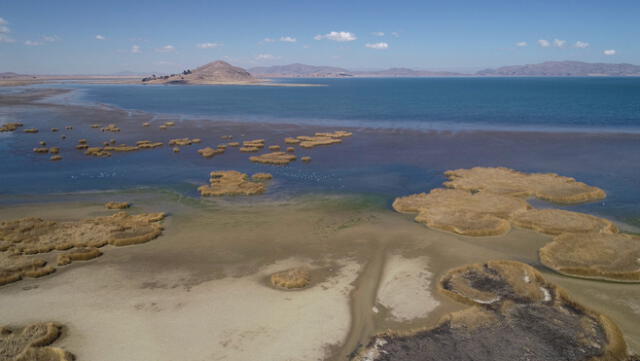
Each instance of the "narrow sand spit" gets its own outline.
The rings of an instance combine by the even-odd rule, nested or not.
[[[410,259],[397,255],[392,255],[387,257],[383,273],[378,290],[377,302],[389,310],[391,317],[397,321],[407,321],[412,319],[425,317],[437,307],[439,303],[433,296],[431,290],[431,281],[433,277],[432,273],[427,270],[428,260],[425,256]]]
[[[260,269],[257,273],[239,278],[231,277],[206,282],[188,289],[180,288],[140,288],[135,278],[109,266],[77,268],[51,279],[42,287],[26,292],[13,292],[2,296],[0,308],[13,310],[3,315],[3,322],[17,324],[39,320],[63,320],[70,331],[70,337],[59,342],[66,350],[70,350],[80,360],[152,360],[156,361],[193,360],[252,360],[258,355],[262,361],[298,360],[303,361],[323,359],[328,349],[327,345],[340,343],[349,330],[349,291],[359,269],[358,263],[345,259],[338,262],[339,266],[332,276],[304,290],[288,291],[273,289],[264,280],[273,272],[306,264],[309,260],[285,259]],[[157,276],[157,282],[170,283],[184,276],[177,272]],[[42,300],[47,300],[44,308]]]

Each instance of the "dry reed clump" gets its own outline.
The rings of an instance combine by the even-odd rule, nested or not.
[[[292,144],[290,145],[298,144],[302,141],[296,138],[288,137],[284,139],[285,144]]]
[[[312,158],[309,156],[303,156],[302,158],[301,156],[301,161],[305,163],[307,163],[311,162]]]
[[[243,142],[243,147],[250,147],[262,149],[264,146],[265,140],[263,139],[255,139],[253,140],[248,140]]]
[[[16,130],[21,127],[23,127],[23,124],[18,122],[11,122],[7,123],[0,125],[0,132],[11,132]]]
[[[529,174],[502,167],[491,168],[483,167],[476,167],[469,169],[449,170],[445,174],[450,180],[444,183],[446,187],[471,191],[482,191],[518,197],[534,197],[551,202],[567,204],[573,204],[587,202],[605,198],[606,194],[602,189],[579,182],[573,178],[561,176],[554,173],[533,173]]]
[[[392,206],[397,211],[403,213],[419,213],[415,220],[432,228],[448,231],[464,235],[475,236],[484,236],[504,234],[510,230],[510,224],[508,220],[515,213],[527,210],[529,206],[525,200],[501,195],[482,192],[472,193],[466,191],[453,189],[433,189],[429,194],[424,193],[396,198]]]
[[[310,284],[311,278],[309,270],[305,267],[298,267],[283,271],[272,274],[270,278],[271,282],[273,286],[282,288],[291,289],[298,289],[306,287]]]
[[[103,254],[98,248],[92,247],[86,248],[78,248],[63,254],[58,255],[57,260],[57,265],[60,266],[67,265],[75,261],[84,261],[96,258]]]
[[[538,232],[555,235],[563,233],[617,233],[617,227],[610,221],[606,219],[582,213],[556,209],[531,209],[527,211],[518,213],[510,220],[515,225],[524,228],[532,229]]]
[[[221,139],[225,140],[229,140],[233,139],[233,136],[231,135],[224,135],[220,137]]]
[[[102,128],[101,131],[104,132],[119,132],[122,130],[114,124],[108,124],[107,126]]]
[[[272,145],[267,148],[271,151],[278,151],[282,148],[278,145]]]
[[[451,270],[439,281],[438,290],[457,301],[470,305],[467,309],[445,315],[435,327],[405,332],[389,331],[374,337],[364,349],[354,355],[353,360],[364,361],[386,360],[421,361],[459,360],[468,361],[503,361],[537,359],[553,360],[615,361],[628,359],[628,350],[621,331],[610,319],[572,300],[565,291],[546,281],[540,273],[532,267],[515,261],[491,261],[486,263],[470,265]]]
[[[273,178],[272,174],[268,173],[256,173],[251,176],[252,180],[257,181],[270,180]]]
[[[238,142],[230,142],[226,144],[230,147],[239,147],[240,145],[240,143]]]
[[[63,349],[49,346],[60,338],[62,331],[62,325],[51,322],[45,323],[36,323],[23,327],[18,328],[6,326],[0,326],[0,361],[72,361],[75,359],[73,355]]]
[[[268,153],[257,156],[253,156],[249,158],[252,162],[267,164],[280,165],[286,165],[298,158],[294,155],[284,152],[271,152],[273,153]]]
[[[0,284],[18,281],[23,277],[38,277],[56,271],[52,266],[47,265],[46,261],[30,256],[35,254],[57,251],[61,252],[59,259],[65,264],[65,256],[69,256],[68,261],[76,259],[88,259],[100,255],[93,250],[106,245],[121,246],[141,243],[149,241],[157,237],[162,233],[163,227],[159,222],[165,217],[164,213],[150,213],[134,215],[130,215],[124,212],[120,212],[110,216],[91,218],[79,221],[60,222],[43,220],[39,218],[24,218],[16,220],[0,222]]]
[[[206,148],[199,149],[197,152],[202,156],[206,158],[210,158],[215,156],[216,155],[223,154],[225,150],[221,149],[216,149],[209,147],[204,147]]]
[[[213,196],[236,195],[254,195],[264,193],[265,187],[262,183],[254,182],[247,180],[247,174],[232,170],[230,171],[215,171],[210,173],[210,184],[198,187],[198,190],[202,196]]]
[[[111,201],[104,204],[107,209],[124,209],[129,208],[131,204],[128,202],[119,202]]]
[[[634,283],[640,282],[640,237],[624,234],[588,233],[584,234],[574,233],[565,233],[554,237],[553,241],[539,250],[539,257],[541,262],[548,267],[562,274],[582,278]]]
[[[315,136],[324,137],[338,138],[351,137],[352,133],[347,131],[337,130],[339,131],[329,132],[319,132],[315,133]]]
[[[42,259],[29,257],[4,251],[0,253],[0,285],[2,285],[18,281],[25,277],[40,277],[55,272],[55,268],[47,265],[46,261]]]
[[[247,146],[244,146],[239,148],[239,149],[241,152],[250,153],[254,153],[259,151],[261,149],[257,147]]]
[[[140,149],[150,149],[159,147],[163,146],[163,143],[161,142],[154,142],[147,140],[141,140],[143,141],[138,141],[136,142],[136,146]]]
[[[293,147],[287,147],[286,150],[286,152],[292,153],[295,152],[295,148]]]
[[[59,161],[63,159],[63,157],[59,155],[54,155],[50,157],[50,160],[53,161]]]
[[[188,138],[180,138],[170,139],[168,145],[184,146],[201,143],[201,139],[197,138],[195,138],[191,139],[187,137]]]
[[[102,147],[87,147],[84,153],[84,154],[88,156],[101,157],[109,157],[113,154],[109,151],[105,151]]]
[[[319,136],[298,136],[297,139],[300,140],[299,146],[303,148],[313,148],[319,146],[337,144],[343,141],[339,138]]]
[[[23,132],[26,133],[34,134],[39,132],[40,131],[36,128],[27,128],[29,129],[24,129]]]

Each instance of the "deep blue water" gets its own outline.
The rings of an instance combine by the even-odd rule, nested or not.
[[[555,130],[640,131],[640,78],[593,78],[411,78],[389,79],[308,79],[286,80],[290,82],[322,84],[318,87],[209,86],[74,85],[83,89],[80,97],[83,101],[112,104],[127,109],[134,109],[157,113],[178,114],[242,121],[303,123],[393,128],[428,129],[516,129]]]

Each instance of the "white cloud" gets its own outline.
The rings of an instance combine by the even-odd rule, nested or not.
[[[266,38],[261,42],[267,43],[280,42],[284,42],[293,43],[297,42],[297,39],[295,37],[287,36],[282,36],[279,38]]]
[[[131,48],[131,53],[137,54],[142,53],[142,52],[139,45],[133,45]]]
[[[554,39],[553,43],[555,47],[563,48],[566,44],[566,40]]]
[[[43,44],[42,42],[28,40],[24,42],[25,45],[30,46],[39,46]]]
[[[293,37],[289,36],[283,36],[278,39],[282,42],[288,42],[293,43],[297,41],[297,39]]]
[[[0,43],[10,43],[16,41],[8,35],[11,32],[9,27],[8,26],[8,22],[2,18],[0,18]]]
[[[517,42],[515,45],[518,47],[524,47],[528,46],[528,43],[524,41],[520,41],[522,42]]]
[[[590,46],[591,45],[587,42],[579,41],[577,41],[574,46],[577,48],[586,48]]]
[[[326,39],[340,42],[353,41],[357,39],[357,38],[354,33],[341,31],[340,32],[332,31],[332,32],[322,35],[317,35],[313,38],[316,40],[321,40]]]
[[[396,38],[399,38],[400,36],[401,35],[397,32],[392,32],[391,35]]]
[[[104,40],[107,38],[104,36],[99,34],[95,36],[95,39],[100,40]]]
[[[42,39],[43,41],[48,42],[55,42],[61,40],[59,39],[61,38],[56,35],[52,35],[48,36],[43,36]]]
[[[377,36],[381,37],[385,35],[385,33],[383,32],[372,32],[371,34],[375,36]]]
[[[607,49],[609,50],[605,50],[604,49],[603,54],[609,56],[614,55],[616,54],[616,50],[612,49]]]
[[[271,54],[259,54],[256,56],[256,60],[273,60],[281,58],[276,56],[275,56]]]
[[[220,46],[223,44],[207,42],[206,43],[202,43],[196,44],[196,47],[203,49],[215,48]]]
[[[384,49],[388,49],[389,46],[388,43],[384,42],[380,42],[378,43],[369,43],[365,44],[365,47],[373,49],[384,50]]]
[[[550,42],[549,41],[544,39],[541,39],[537,41],[539,45],[539,46],[544,47],[548,47],[550,46]]]
[[[157,52],[172,52],[176,50],[174,46],[172,45],[167,45],[160,48],[156,49]]]

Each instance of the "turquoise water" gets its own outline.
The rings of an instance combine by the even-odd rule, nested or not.
[[[84,101],[111,104],[128,109],[134,109],[157,113],[176,114],[240,121],[272,122],[413,129],[506,129],[525,130],[640,131],[640,78],[593,78],[412,78],[390,79],[299,79],[292,82],[327,85],[315,87],[193,86],[75,85],[83,90],[79,98]]]

